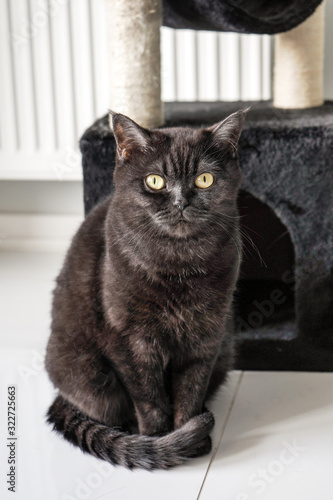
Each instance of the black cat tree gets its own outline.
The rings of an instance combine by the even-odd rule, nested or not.
[[[217,122],[232,112],[250,104],[242,102],[221,102],[161,103],[160,94],[159,29],[163,14],[163,23],[170,27],[256,33],[277,34],[275,45],[274,101],[252,102],[240,141],[240,162],[243,174],[242,190],[239,201],[243,227],[258,248],[265,265],[260,260],[246,237],[244,241],[245,255],[237,294],[235,323],[240,341],[237,369],[333,371],[333,102],[323,102],[322,91],[323,65],[323,20],[324,8],[320,1],[292,0],[251,1],[163,0],[163,10],[160,0],[124,0],[118,3],[106,0],[109,8],[110,27],[110,62],[112,75],[110,107],[129,116],[144,126],[151,127],[185,125],[194,127]],[[111,192],[115,153],[115,142],[106,117],[98,120],[85,132],[80,142],[83,160],[85,213]]]

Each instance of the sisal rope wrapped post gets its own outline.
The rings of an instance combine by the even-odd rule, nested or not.
[[[323,104],[323,76],[324,54],[324,1],[307,20],[297,27],[285,33],[280,34],[275,37],[274,94],[274,106],[281,108],[285,108],[292,109],[319,106]]]
[[[108,42],[110,77],[110,109],[127,115],[144,127],[157,127],[163,124],[164,120],[161,96],[160,30],[162,19],[162,0],[105,0],[107,12]]]

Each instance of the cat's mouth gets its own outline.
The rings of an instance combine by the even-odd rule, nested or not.
[[[181,214],[175,222],[174,225],[179,225],[188,224],[190,222],[188,218],[186,218],[182,213],[182,216]]]
[[[175,219],[171,225],[173,235],[180,237],[186,237],[191,233],[193,228],[191,224],[191,221],[183,214],[181,215]]]
[[[179,221],[178,219],[178,223],[187,223],[189,222],[188,219],[187,220],[184,216],[180,216]]]
[[[195,225],[193,219],[190,214],[178,213],[169,214],[168,220],[157,220],[158,225],[162,227],[164,231],[167,231],[170,235],[180,237],[186,237],[193,233],[195,229]]]

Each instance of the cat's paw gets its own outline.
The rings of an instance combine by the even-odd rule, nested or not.
[[[169,453],[168,463],[175,465],[180,464],[190,458],[198,457],[206,454],[211,451],[212,443],[209,434],[214,425],[214,418],[212,413],[208,411],[194,417],[189,420],[185,425],[165,436],[158,439],[159,449],[163,450],[163,456],[166,457]]]
[[[194,448],[193,446],[192,453],[188,454],[188,458],[194,458],[202,456],[210,453],[212,448],[212,441],[210,436],[206,436],[203,440],[198,443]]]
[[[172,423],[169,417],[163,415],[162,417],[143,421],[142,419],[139,425],[139,433],[142,435],[151,436],[157,437],[166,435],[172,431]]]
[[[183,427],[183,429],[196,431],[199,430],[201,431],[203,437],[210,433],[214,426],[215,423],[214,414],[210,411],[207,410],[202,413],[196,416],[191,418]]]
[[[211,449],[211,439],[209,435],[215,424],[213,413],[209,411],[205,411],[205,412],[192,418],[183,426],[174,433],[179,432],[186,444],[187,450],[187,457],[197,457],[209,453]]]

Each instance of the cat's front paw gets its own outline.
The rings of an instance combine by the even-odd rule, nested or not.
[[[173,430],[171,420],[169,416],[161,415],[160,416],[154,415],[150,419],[146,419],[139,421],[139,430],[140,434],[150,436],[162,436],[167,434]]]
[[[194,458],[202,456],[210,453],[212,448],[212,441],[210,436],[206,436],[201,442],[199,442],[193,450],[188,456],[190,458]]]
[[[178,429],[184,426],[186,423],[191,421],[196,422],[202,422],[202,424],[213,427],[214,425],[214,417],[212,413],[204,407],[202,413],[191,415],[184,413],[181,409],[177,412],[175,412],[174,421],[174,429]]]

